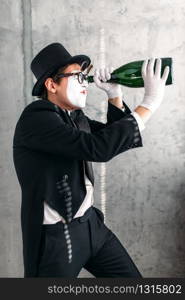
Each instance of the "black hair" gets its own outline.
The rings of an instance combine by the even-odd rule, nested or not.
[[[62,78],[58,78],[57,75],[65,71],[65,70],[69,65],[69,64],[62,67],[59,68],[55,73],[50,76],[48,76],[52,78],[54,82],[59,84]],[[47,101],[48,97],[48,94],[47,89],[45,85],[46,84],[43,84],[43,88],[41,94],[38,96],[37,96],[40,100],[42,99],[46,99]]]

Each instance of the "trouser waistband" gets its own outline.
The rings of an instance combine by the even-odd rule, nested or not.
[[[86,211],[83,216],[72,219],[73,220],[69,223],[66,224],[70,227],[72,227],[78,224],[79,223],[81,223],[87,221],[91,216],[96,208],[94,206],[90,206]],[[42,227],[48,230],[55,228],[55,229],[59,228],[64,227],[65,223],[64,223],[61,221],[58,222],[53,224],[45,224],[41,225],[44,226]]]

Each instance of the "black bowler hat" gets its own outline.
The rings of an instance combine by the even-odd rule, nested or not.
[[[34,58],[31,63],[30,67],[37,80],[32,90],[32,96],[40,96],[42,92],[44,85],[45,80],[49,77],[53,75],[59,68],[64,66],[68,64],[79,63],[77,64],[82,65],[82,70],[86,69],[89,65],[91,61],[89,57],[85,55],[79,55],[71,56],[69,52],[65,49],[63,45],[59,43],[52,43],[47,46],[40,51]]]

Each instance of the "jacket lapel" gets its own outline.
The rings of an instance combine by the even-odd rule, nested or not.
[[[82,130],[86,132],[91,132],[90,126],[86,117],[81,109],[75,110],[70,113],[70,117],[67,111],[62,109],[57,105],[49,101],[46,102],[49,102],[49,105],[54,106],[54,110],[63,118],[65,118],[65,121],[72,125],[72,126],[76,127],[80,130]],[[91,182],[94,187],[94,174],[92,164],[92,162],[84,160],[85,173]]]
[[[89,124],[82,110],[75,110],[70,113],[70,117],[66,111],[66,113],[75,127],[76,127],[80,130],[82,130],[88,133],[89,132],[91,132]],[[85,172],[90,181],[91,181],[92,185],[94,185],[94,173],[93,171],[92,162],[88,161],[84,161]]]

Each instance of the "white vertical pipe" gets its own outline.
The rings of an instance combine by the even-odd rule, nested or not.
[[[100,166],[100,197],[101,209],[104,215],[104,222],[106,222],[106,165],[105,163],[101,163]],[[100,61],[100,67],[105,67],[105,31],[103,27],[101,28],[100,29],[100,58],[99,63]],[[106,108],[107,106],[105,101],[101,101],[100,110],[101,108],[101,122],[106,122]]]

